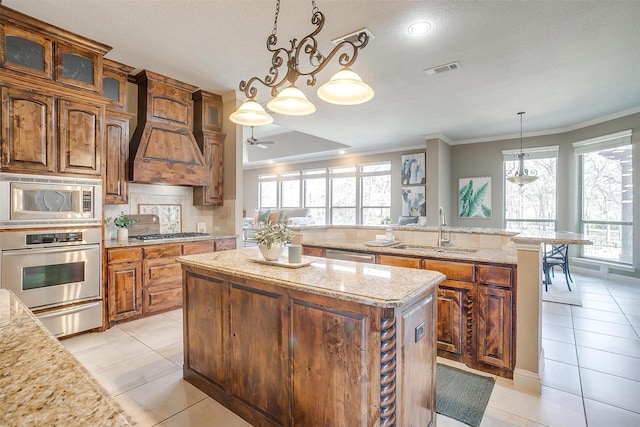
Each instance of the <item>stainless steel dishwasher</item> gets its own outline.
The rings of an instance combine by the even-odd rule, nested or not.
[[[342,250],[330,249],[326,249],[325,253],[327,258],[332,259],[352,261],[360,262],[365,263],[370,263],[374,264],[376,259],[374,253],[369,253],[357,252]]]

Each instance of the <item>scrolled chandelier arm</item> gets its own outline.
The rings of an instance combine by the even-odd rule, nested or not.
[[[320,52],[316,38],[324,27],[325,17],[312,0],[312,12],[311,23],[316,27],[313,31],[299,40],[295,38],[291,39],[289,49],[278,47],[277,26],[281,0],[276,0],[276,7],[273,31],[266,39],[267,50],[273,53],[270,67],[266,76],[262,78],[255,76],[240,82],[239,90],[245,94],[249,101],[255,102],[258,90],[255,86],[259,83],[271,90],[272,100],[266,105],[269,110],[288,115],[304,115],[314,113],[315,107],[295,85],[299,77],[306,77],[307,86],[314,86],[317,82],[316,75],[320,72],[338,55],[338,63],[342,68],[329,82],[319,89],[318,96],[326,102],[343,105],[353,105],[366,102],[373,98],[373,90],[348,68],[356,62],[359,50],[367,45],[370,37],[366,30],[358,33],[355,40],[343,40],[335,46],[329,54],[325,56]],[[234,112],[230,117],[231,121],[238,124],[254,126],[259,124],[241,120]],[[282,91],[280,89],[286,82],[290,84]],[[283,73],[282,68],[286,63],[286,73]],[[306,63],[310,64],[301,68],[301,63]]]
[[[286,83],[294,84],[300,76],[308,77],[307,86],[313,86],[317,83],[316,75],[323,70],[339,52],[338,63],[343,67],[349,67],[354,64],[357,58],[359,49],[365,48],[369,40],[369,35],[365,32],[358,33],[356,43],[349,40],[343,40],[326,56],[321,54],[315,37],[321,32],[325,22],[324,14],[314,4],[314,8],[311,21],[317,28],[299,41],[295,38],[290,41],[291,46],[289,50],[283,47],[277,48],[277,17],[279,10],[279,0],[277,4],[274,31],[267,38],[266,46],[268,51],[273,52],[271,63],[268,73],[263,79],[256,76],[252,77],[248,80],[242,80],[239,85],[239,90],[245,93],[246,97],[252,99],[257,96],[257,89],[254,84],[259,83],[266,87],[271,88],[271,95],[275,97],[279,93],[278,89]],[[300,69],[301,56],[307,57],[312,69],[306,72]],[[280,78],[280,69],[286,62],[287,68],[286,74]],[[349,52],[341,52],[344,48],[349,48]]]

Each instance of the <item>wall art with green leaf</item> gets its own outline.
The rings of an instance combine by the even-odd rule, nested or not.
[[[474,177],[470,178],[459,178],[459,191],[458,195],[459,203],[459,218],[490,218],[492,202],[491,195],[491,177]]]

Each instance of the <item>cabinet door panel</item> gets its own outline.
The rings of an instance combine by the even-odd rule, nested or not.
[[[183,254],[186,255],[205,253],[212,252],[214,251],[214,241],[204,241],[200,242],[196,242],[186,243],[183,246]]]
[[[289,425],[285,420],[287,412],[287,393],[288,373],[286,367],[286,356],[289,344],[287,339],[288,323],[286,316],[286,309],[282,295],[231,282],[230,291],[230,353],[229,392],[270,417],[279,425]],[[247,370],[251,366],[251,375],[247,375]]]
[[[434,343],[434,301],[433,294],[421,302],[402,313],[403,347],[403,360],[411,361],[411,369],[402,369],[404,377],[402,395],[404,413],[402,419],[402,424],[408,426],[429,426],[435,424],[435,396],[436,384],[435,380],[436,354]],[[420,375],[415,374],[420,371]]]
[[[53,159],[53,109],[54,101],[52,97],[32,93],[15,89],[2,87],[2,121],[1,166],[18,171],[53,172],[55,167]]]
[[[511,287],[513,282],[513,269],[510,267],[506,267],[486,265],[478,265],[478,281],[483,284],[489,284],[506,287]]]
[[[108,295],[109,321],[118,321],[133,317],[141,314],[142,310],[141,303],[142,299],[141,286],[141,267],[140,263],[124,263],[113,265],[108,267]]]
[[[219,239],[215,240],[215,251],[231,250],[236,249],[236,239]]]
[[[323,248],[317,247],[303,246],[302,250],[304,255],[320,257],[324,257],[326,256],[325,249]]]
[[[512,294],[510,290],[491,287],[492,286],[478,285],[477,319],[477,359],[481,362],[502,368],[512,369]]]
[[[475,282],[475,265],[470,263],[466,263],[447,261],[428,259],[423,260],[423,267],[424,269],[437,271],[443,273],[448,279],[469,282]]]
[[[460,289],[455,289],[440,287],[438,293],[438,303],[437,312],[438,316],[437,327],[437,343],[438,349],[444,350],[455,355],[463,356],[464,352],[464,342],[466,327],[466,319],[464,315],[465,311],[463,305],[466,290]]]
[[[366,319],[362,314],[350,313],[334,308],[314,305],[310,303],[293,301],[292,312],[292,331],[297,340],[291,351],[293,388],[292,411],[295,425],[318,425],[321,419],[324,426],[360,426],[367,425],[366,415],[369,402],[366,391],[369,361],[367,357],[366,345],[367,329]],[[348,395],[344,390],[352,390]]]
[[[105,178],[104,182],[105,192],[105,204],[126,204],[128,201],[127,180],[127,176],[129,152],[129,120],[125,117],[119,117],[109,113],[105,119],[104,133],[105,157]]]
[[[97,175],[101,175],[102,168],[101,161],[101,139],[102,107],[71,101],[61,100],[59,126],[60,139],[59,143],[60,149],[59,158],[60,172]]]
[[[204,156],[205,160],[209,166],[209,174],[208,185],[203,187],[194,187],[193,194],[193,205],[200,205],[222,206],[224,201],[224,140],[227,135],[218,133],[200,131],[194,133],[199,146],[203,147]]]
[[[227,322],[227,300],[228,292],[227,283],[219,279],[200,276],[189,271],[185,287],[185,318],[189,321],[185,322],[185,343],[187,343],[185,366],[198,372],[224,390],[227,388],[226,348],[227,344],[225,326]]]

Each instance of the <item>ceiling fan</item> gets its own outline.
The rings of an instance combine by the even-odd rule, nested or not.
[[[253,133],[254,127],[250,125],[251,129],[251,137],[246,140],[246,144],[250,146],[256,146],[260,148],[265,149],[267,148],[267,145],[274,144],[274,141],[259,141],[255,138]]]

